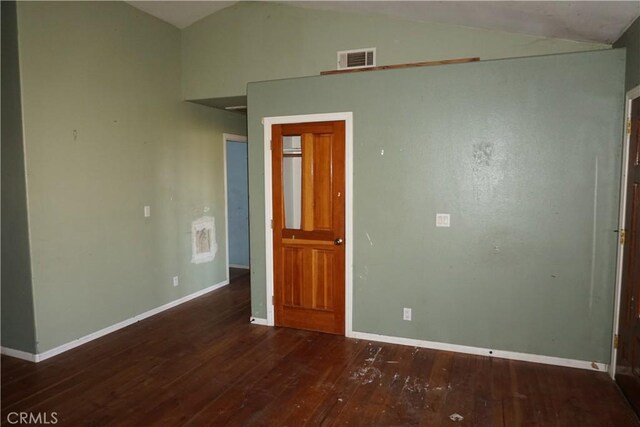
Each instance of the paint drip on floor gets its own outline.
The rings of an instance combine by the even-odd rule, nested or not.
[[[368,347],[369,357],[365,361],[364,365],[355,371],[351,374],[350,379],[360,381],[362,385],[373,383],[373,382],[382,378],[382,372],[377,368],[372,366],[376,361],[383,347],[379,347],[378,346],[376,350],[369,342],[369,349]]]
[[[464,420],[464,417],[457,413],[454,413],[449,416],[449,417],[452,421],[456,422]]]
[[[368,366],[366,367],[362,367],[351,374],[350,379],[352,379],[360,381],[362,385],[372,383],[382,377],[382,372],[377,368]]]

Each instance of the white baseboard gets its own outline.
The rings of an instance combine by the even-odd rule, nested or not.
[[[0,347],[0,353],[4,355],[32,362],[37,362],[37,355],[30,353],[6,347]]]
[[[6,353],[4,347],[2,350],[3,354],[35,362],[39,362],[55,356],[123,328],[164,311],[204,295],[229,284],[228,279],[221,282],[173,301],[118,323],[49,350],[41,353],[31,354],[9,349],[14,354]],[[18,356],[17,353],[22,353],[23,357]],[[24,357],[30,356],[29,359]]]
[[[249,270],[251,266],[247,265],[233,264],[229,264],[229,267],[232,268],[245,269]]]
[[[607,372],[608,368],[608,364],[549,356],[498,350],[429,341],[359,332],[353,332],[349,334],[350,338],[404,345],[439,350],[494,357],[515,360],[568,367]]]
[[[250,321],[252,324],[268,326],[268,324],[267,319],[252,317],[251,316]]]

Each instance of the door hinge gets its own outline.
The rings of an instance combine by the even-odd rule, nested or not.
[[[614,349],[618,349],[619,341],[619,335],[615,333],[613,343]]]
[[[626,231],[627,230],[624,229],[620,230],[620,245],[624,245],[625,244],[626,236]]]
[[[272,230],[273,228],[273,219],[271,219],[271,224],[270,222],[271,228]]]
[[[626,133],[627,135],[631,134],[632,123],[630,118],[628,118],[626,124]]]
[[[272,305],[275,305],[275,297],[276,296],[272,295]]]
[[[272,140],[270,140],[270,148],[272,151],[272,147],[273,143],[272,145]]]

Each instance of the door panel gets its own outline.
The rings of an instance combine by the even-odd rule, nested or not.
[[[345,304],[345,254],[343,242],[345,231],[344,205],[345,193],[344,163],[345,159],[345,121],[274,125],[272,131],[274,278],[275,325],[340,334],[344,334]]]
[[[302,269],[303,261],[303,248],[285,247],[283,249],[283,261],[284,265],[283,272],[283,280],[284,284],[283,295],[285,305],[295,307],[302,306],[302,293],[303,273]]]
[[[334,255],[333,251],[310,249],[311,263],[312,270],[310,279],[311,283],[311,306],[316,309],[332,310],[333,306],[333,285],[333,274],[334,276],[333,265]]]
[[[313,190],[314,194],[313,207],[313,229],[318,230],[332,230],[332,190],[331,185],[332,149],[333,147],[331,135],[318,135],[313,146]]]
[[[624,251],[618,339],[618,349],[615,378],[620,387],[636,411],[640,415],[640,258],[640,152],[640,98],[636,98],[632,103],[627,190],[627,205],[624,222],[626,228],[624,236]]]

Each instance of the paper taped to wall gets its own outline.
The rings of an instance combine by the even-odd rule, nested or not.
[[[204,216],[192,222],[192,257],[191,262],[197,264],[212,261],[215,257],[218,247],[216,242],[215,229],[215,218],[208,216]]]

